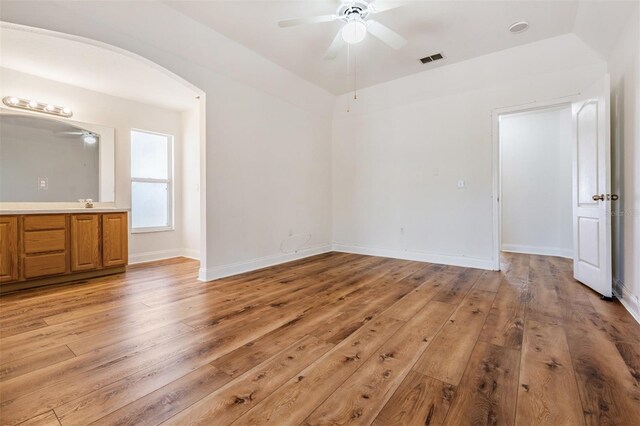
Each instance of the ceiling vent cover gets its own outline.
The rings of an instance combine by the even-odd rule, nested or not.
[[[444,58],[442,53],[438,53],[431,55],[420,59],[420,61],[424,64],[426,64],[435,61],[440,60]]]

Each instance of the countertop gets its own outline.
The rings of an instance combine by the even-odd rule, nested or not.
[[[33,214],[54,214],[77,213],[97,213],[124,212],[129,211],[129,209],[123,208],[114,208],[96,207],[94,208],[42,208],[20,209],[0,209],[0,215],[10,215]]]

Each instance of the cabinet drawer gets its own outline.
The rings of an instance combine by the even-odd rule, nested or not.
[[[64,229],[58,230],[30,231],[24,233],[24,250],[26,254],[38,253],[56,251],[62,251],[66,249],[66,234]]]
[[[58,229],[64,229],[66,225],[66,219],[64,215],[35,215],[31,216],[24,216],[24,230],[27,231],[47,230]]]
[[[55,254],[50,254],[30,256],[24,258],[24,278],[34,278],[48,275],[61,274],[66,272],[66,253],[53,253]]]

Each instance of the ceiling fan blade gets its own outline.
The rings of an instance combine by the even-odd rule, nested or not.
[[[383,12],[400,7],[405,6],[405,3],[398,2],[394,1],[370,1],[368,8],[369,12],[374,13],[379,13]]]
[[[283,28],[288,27],[307,24],[311,24],[327,22],[334,21],[337,17],[334,15],[322,15],[320,16],[301,18],[290,19],[281,21],[278,22],[279,27]]]
[[[324,59],[326,60],[335,59],[337,55],[344,45],[345,43],[342,37],[342,32],[340,29],[336,35],[333,40],[331,44],[325,54]]]
[[[376,37],[394,49],[399,49],[407,43],[406,39],[387,27],[374,20],[367,20],[366,23],[368,32],[372,35]]]

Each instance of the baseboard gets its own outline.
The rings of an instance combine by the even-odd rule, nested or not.
[[[247,261],[239,262],[232,264],[219,266],[214,268],[205,269],[201,268],[199,271],[199,275],[198,279],[201,281],[210,281],[251,271],[316,255],[332,251],[332,245],[323,245],[299,250],[291,253],[281,253],[263,257]]]
[[[196,260],[200,260],[200,257],[199,250],[193,249],[189,249],[186,248],[182,249],[182,257],[185,257]]]
[[[421,252],[390,249],[376,248],[360,246],[353,246],[338,244],[333,244],[333,250],[339,252],[385,257],[407,260],[441,264],[489,270],[494,270],[494,262],[490,259],[485,259],[462,256],[432,254]]]
[[[625,308],[640,325],[640,302],[637,297],[632,294],[628,290],[620,280],[616,279],[614,282],[613,294],[619,299],[621,303]]]
[[[547,247],[532,246],[511,244],[503,244],[501,250],[507,252],[538,255],[554,256],[572,259],[573,257],[573,251],[571,250],[559,248]]]
[[[129,254],[129,264],[134,264],[154,261],[178,257],[188,257],[194,259],[199,260],[199,252],[195,250],[185,249],[166,249],[168,250],[163,250],[148,252],[133,254]]]

